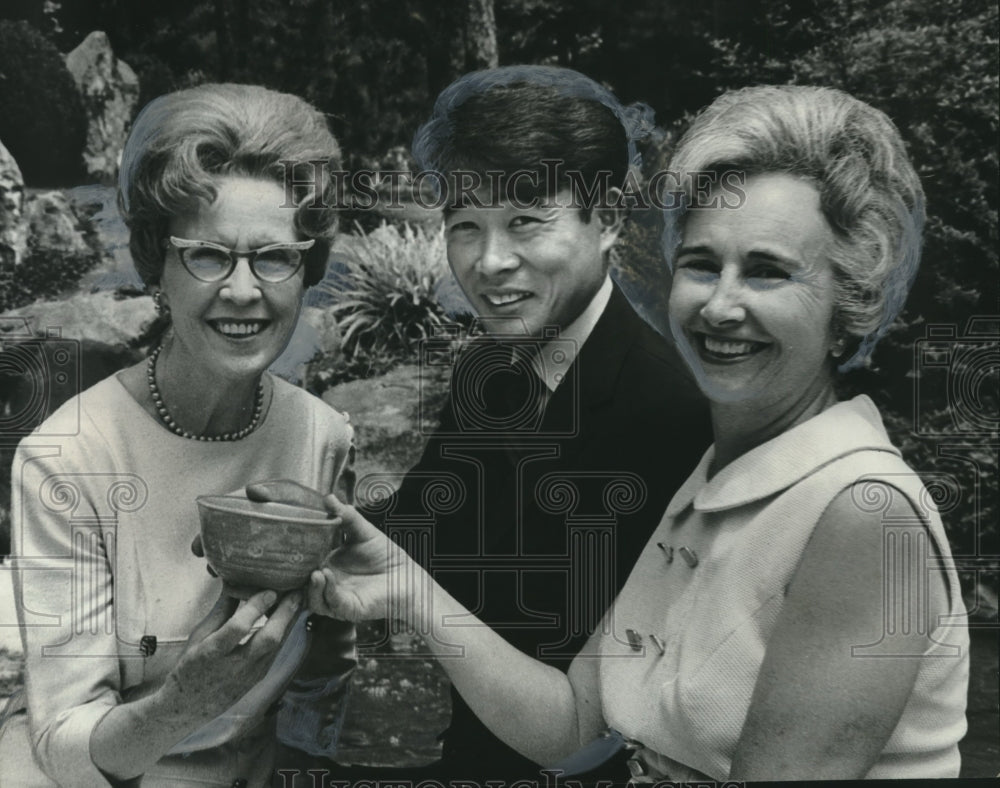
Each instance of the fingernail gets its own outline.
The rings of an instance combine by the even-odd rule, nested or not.
[[[276,592],[272,591],[267,591],[264,596],[264,604],[268,607],[272,606],[276,602],[277,598]]]

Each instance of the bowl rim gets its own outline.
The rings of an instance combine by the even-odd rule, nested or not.
[[[195,501],[200,511],[205,509],[239,515],[248,515],[266,520],[291,522],[310,523],[330,522],[334,518],[327,512],[314,508],[279,502],[255,502],[244,496],[232,494],[207,494],[195,497]],[[245,505],[254,504],[278,507],[285,511],[268,511],[263,509],[248,512]],[[226,502],[240,502],[240,506],[227,506]]]

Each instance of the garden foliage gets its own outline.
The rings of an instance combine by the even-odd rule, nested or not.
[[[101,258],[97,252],[81,253],[49,249],[42,250],[30,248],[28,254],[18,266],[0,264],[0,312],[27,305],[39,300],[50,299],[74,289],[81,277],[95,266]]]
[[[79,93],[60,53],[53,44],[27,22],[0,20],[0,139],[16,160],[26,183],[33,185],[73,185],[80,174],[82,152],[86,137],[86,121]]]
[[[419,342],[433,335],[436,329],[448,322],[436,296],[437,288],[448,274],[443,233],[405,224],[400,227],[384,224],[372,232],[344,239],[348,249],[334,253],[333,271],[318,287],[329,295],[343,336],[342,349],[347,356],[385,353],[404,357],[414,355]]]

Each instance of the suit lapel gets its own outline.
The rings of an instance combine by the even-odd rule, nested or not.
[[[638,329],[637,317],[619,287],[615,284],[608,304],[568,371],[566,378],[553,394],[546,410],[544,425],[555,424],[572,416],[574,409],[578,409],[577,429],[584,426],[583,414],[613,398],[622,366]]]

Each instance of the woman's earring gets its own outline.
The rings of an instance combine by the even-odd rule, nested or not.
[[[846,342],[843,338],[838,338],[831,347],[830,353],[833,358],[840,358],[844,354]]]
[[[170,313],[170,308],[163,300],[163,294],[162,290],[156,290],[153,294],[153,300],[155,309],[158,316],[165,318],[169,317]]]

